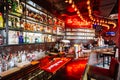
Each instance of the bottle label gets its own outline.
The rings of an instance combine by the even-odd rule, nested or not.
[[[8,25],[11,27],[12,26],[12,22],[10,21],[9,20]]]
[[[17,24],[16,24],[18,28],[20,27],[20,23],[18,21]]]

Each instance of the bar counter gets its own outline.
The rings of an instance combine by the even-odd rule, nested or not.
[[[70,58],[64,58],[66,57],[62,58],[55,58],[50,62],[46,65],[40,68],[46,71],[54,74],[61,68],[71,60]]]
[[[46,56],[36,61],[29,62],[31,63],[29,64],[20,66],[22,65],[18,66],[20,67],[15,67],[8,70],[0,73],[0,80],[20,80],[18,79],[25,80],[39,80],[37,79],[47,80],[53,76],[56,75],[54,74],[58,72],[56,71],[58,71],[64,66],[71,60],[71,58],[61,57],[51,59],[53,60],[49,59],[52,57],[48,56]]]

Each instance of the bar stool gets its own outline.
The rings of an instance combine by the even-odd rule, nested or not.
[[[110,58],[114,57],[115,58],[118,47],[117,49],[116,45],[113,49],[113,51],[103,52],[102,51],[103,55],[103,68],[105,65],[105,57],[107,57],[107,63],[109,66]]]
[[[91,80],[91,78],[93,78],[97,80],[117,80],[119,67],[119,61],[117,59],[113,58],[111,60],[109,69],[107,69],[95,66],[89,65],[89,69],[87,73],[87,80]]]

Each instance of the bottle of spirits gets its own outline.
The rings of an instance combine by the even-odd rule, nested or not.
[[[9,2],[7,3],[12,3],[12,1],[10,0],[6,0]]]
[[[9,5],[9,10],[11,13],[12,4],[12,0],[7,0],[7,1]]]
[[[21,53],[23,54],[21,56],[22,62],[23,62],[27,60],[26,57],[26,52],[25,51]]]
[[[3,28],[5,26],[3,25],[4,23],[3,17],[1,11],[0,14],[0,28]]]
[[[12,6],[11,10],[12,8],[12,12],[16,12],[17,5],[17,1],[15,1],[17,0],[13,1]]]
[[[2,60],[0,60],[0,74],[2,71]]]
[[[29,40],[28,33],[25,33],[24,38],[24,43],[29,43]]]
[[[13,55],[11,53],[10,58],[8,62],[8,68],[10,69],[14,67],[15,65]]]
[[[24,20],[20,20],[20,29],[24,29],[25,25],[25,21]]]
[[[12,17],[12,28],[16,28],[16,22],[15,19],[16,21],[15,17]]]
[[[22,5],[19,0],[16,0],[16,10],[15,8],[16,12],[23,14],[21,13],[23,13],[23,9]]]
[[[0,33],[0,45],[4,44],[3,43],[3,37]]]
[[[19,44],[22,44],[23,42],[23,37],[22,33],[20,33],[19,38]]]
[[[8,26],[11,27],[12,27],[12,18],[13,17],[9,16],[8,21]]]
[[[20,19],[18,18],[16,18],[15,22],[16,20],[16,28],[18,28],[19,30],[20,26]]]

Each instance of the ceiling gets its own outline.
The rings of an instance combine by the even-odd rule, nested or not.
[[[77,16],[77,14],[75,10],[71,7],[71,4],[65,2],[65,0],[31,0],[41,6],[51,13],[55,16],[61,19],[65,20],[69,17]],[[103,17],[107,18],[111,15],[110,14],[118,13],[118,0],[91,0],[91,5],[93,14],[91,14],[97,17]],[[73,0],[78,9],[82,15],[83,17],[84,18],[88,20],[90,20],[88,14],[87,3],[86,5],[87,0]]]

